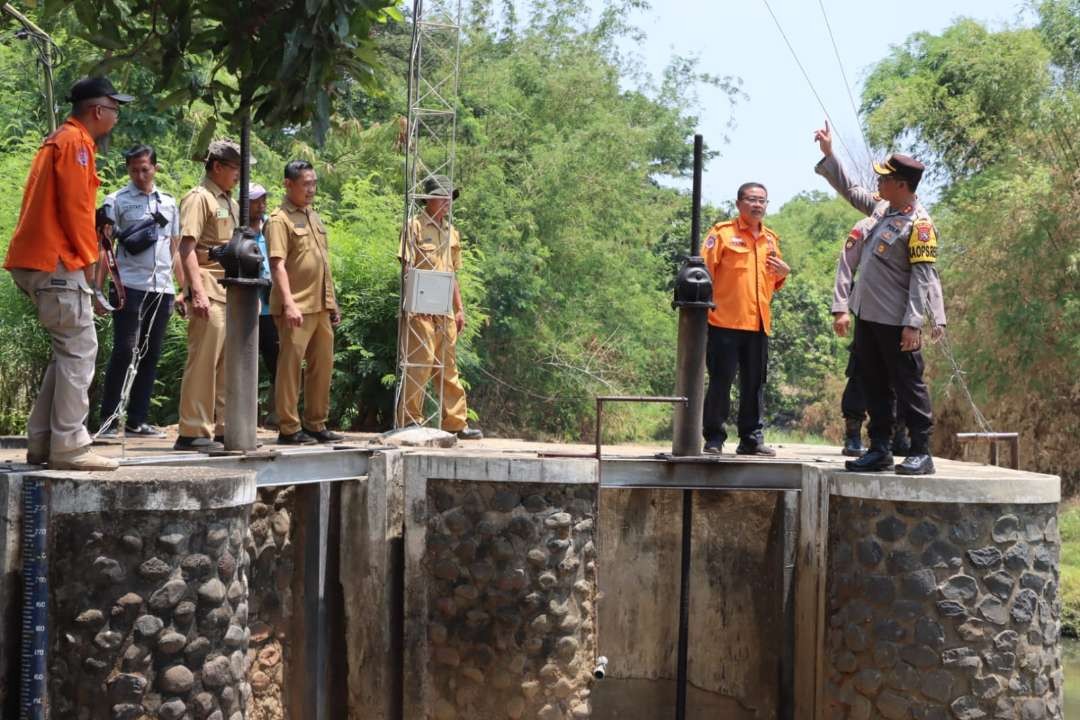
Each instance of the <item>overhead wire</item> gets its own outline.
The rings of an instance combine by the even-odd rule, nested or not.
[[[852,92],[852,86],[848,78],[830,22],[824,4],[824,0],[817,0],[841,75],[856,125],[859,129],[861,140],[869,158],[873,155],[859,116],[859,111]]]
[[[762,0],[775,25],[801,72],[808,86],[831,125],[837,127],[836,123],[829,112],[822,98],[813,83],[805,67],[799,58],[788,36],[768,0]],[[836,137],[853,165],[858,165],[855,156],[847,145],[842,136],[838,133]]]

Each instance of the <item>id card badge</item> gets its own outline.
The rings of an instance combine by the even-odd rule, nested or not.
[[[228,209],[219,207],[216,212],[216,219],[228,219],[230,216]]]

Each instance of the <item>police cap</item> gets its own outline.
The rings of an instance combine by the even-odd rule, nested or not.
[[[901,154],[890,154],[882,163],[874,163],[873,168],[878,175],[885,176],[895,176],[899,179],[907,181],[913,189],[918,185],[925,169],[924,164],[909,156]]]
[[[432,175],[425,180],[424,185],[424,194],[433,197],[451,197],[456,200],[459,194],[459,190],[455,188],[449,178],[444,175]]]
[[[133,100],[132,96],[118,93],[109,80],[102,76],[84,78],[76,82],[70,89],[68,101],[74,103],[90,99],[102,97],[108,97],[121,104],[126,104]]]

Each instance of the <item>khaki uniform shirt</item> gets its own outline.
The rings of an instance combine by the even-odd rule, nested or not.
[[[310,207],[300,209],[286,199],[270,216],[264,227],[269,258],[282,258],[289,281],[292,298],[303,315],[327,310],[336,310],[337,306],[329,260],[326,228],[316,211]],[[284,310],[284,300],[280,286],[274,283],[271,290],[270,305],[270,315],[281,315]]]
[[[201,269],[203,288],[209,299],[225,302],[226,290],[217,280],[225,276],[222,266],[209,258],[209,251],[212,247],[227,244],[239,222],[239,204],[209,178],[204,176],[200,184],[188,192],[182,199],[180,205],[180,238],[190,237],[196,240],[196,252],[198,263]]]
[[[862,320],[881,324],[922,328],[925,315],[930,315],[935,325],[946,325],[941,283],[936,268],[938,233],[928,213],[918,200],[907,208],[895,209],[872,193],[854,183],[834,155],[819,162],[815,169],[854,207],[870,217],[856,225],[849,236],[839,259],[834,286],[833,312],[852,312]],[[851,290],[856,270],[860,277]]]
[[[398,256],[408,265],[417,269],[450,272],[458,272],[461,268],[461,253],[460,234],[450,223],[449,218],[444,218],[440,226],[429,216],[422,213],[419,217],[414,218],[410,226],[410,237],[403,240],[401,251]]]

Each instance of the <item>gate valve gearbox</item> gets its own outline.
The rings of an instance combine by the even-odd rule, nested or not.
[[[673,308],[714,308],[712,282],[710,275],[702,257],[698,256],[687,257],[678,274],[675,282]]]
[[[236,228],[231,239],[227,244],[211,248],[209,252],[210,259],[219,262],[224,269],[226,280],[243,280],[247,284],[269,285],[269,280],[261,277],[263,256],[258,246],[255,233],[249,228]]]

